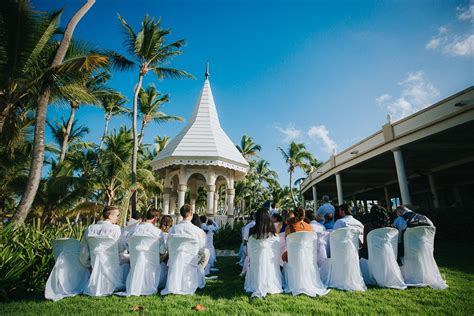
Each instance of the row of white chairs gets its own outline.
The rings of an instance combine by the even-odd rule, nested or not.
[[[106,296],[114,293],[121,296],[140,295],[151,295],[157,293],[158,289],[164,287],[160,294],[193,294],[199,286],[201,288],[205,286],[204,271],[199,265],[199,243],[190,237],[173,235],[168,237],[168,250],[169,256],[168,265],[160,261],[160,252],[159,239],[146,236],[132,236],[129,240],[130,264],[120,264],[117,240],[107,237],[89,237],[88,244],[90,252],[92,269],[91,273],[80,262],[80,256],[81,246],[78,240],[69,238],[54,240],[52,244],[55,264],[46,284],[45,293],[46,298],[55,301],[80,294],[92,296]]]
[[[288,292],[294,295],[305,294],[311,296],[328,294],[328,288],[334,288],[351,291],[362,291],[367,289],[366,284],[397,289],[404,289],[408,286],[430,286],[435,289],[444,289],[448,286],[441,276],[433,255],[434,245],[435,227],[417,227],[407,229],[404,235],[404,244],[405,254],[402,260],[403,264],[400,268],[397,262],[398,230],[391,228],[382,228],[371,231],[367,237],[369,259],[359,259],[358,253],[359,245],[359,232],[346,228],[334,230],[330,235],[330,258],[317,258],[326,255],[321,250],[325,243],[318,245],[321,240],[317,234],[308,232],[299,232],[288,235],[287,239],[288,263],[284,264],[282,274],[280,267],[281,244],[278,237],[261,240],[250,238],[248,244],[249,266],[246,276],[245,285],[245,290],[256,297],[262,297],[269,294]]]

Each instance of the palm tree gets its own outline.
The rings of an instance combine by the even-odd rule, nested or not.
[[[314,159],[311,153],[307,151],[305,145],[301,143],[297,143],[292,141],[289,146],[287,151],[278,146],[278,148],[282,154],[285,161],[288,166],[288,170],[290,178],[289,181],[289,190],[290,190],[295,208],[297,205],[295,197],[293,193],[292,187],[293,183],[292,178],[293,173],[298,167],[303,169],[308,168],[308,164]]]
[[[173,79],[188,78],[193,77],[185,71],[173,68],[164,67],[173,57],[182,53],[181,48],[185,45],[185,40],[179,40],[169,44],[165,43],[167,35],[170,35],[170,30],[161,28],[161,18],[157,21],[147,15],[142,22],[140,31],[137,34],[120,15],[118,17],[123,27],[125,35],[124,45],[134,60],[129,62],[138,68],[138,81],[134,89],[133,112],[133,122],[132,126],[133,140],[132,165],[132,185],[136,185],[137,177],[138,136],[137,127],[138,105],[139,93],[141,89],[144,76],[151,70],[160,79],[169,78]],[[136,192],[132,197],[132,211],[136,211]]]
[[[84,87],[88,90],[93,97],[97,98],[97,102],[93,103],[99,103],[99,96],[110,94],[110,90],[104,86],[105,82],[110,79],[110,73],[104,71],[100,71],[97,73],[92,73],[82,72],[84,75],[83,83]],[[71,132],[76,112],[80,105],[82,100],[76,97],[69,101],[71,110],[66,127],[65,133],[66,137],[63,138],[63,142],[61,144],[61,152],[59,162],[63,162],[66,155],[68,145],[68,141],[69,137],[67,137]]]
[[[158,135],[159,136],[156,136],[154,140],[155,144],[154,151],[154,156],[158,155],[167,145],[168,144],[170,139],[168,136],[164,136],[162,137]]]
[[[144,132],[146,125],[152,121],[159,123],[173,121],[183,121],[183,118],[178,116],[171,116],[164,113],[160,111],[160,106],[164,103],[169,102],[169,98],[168,94],[162,95],[156,89],[153,84],[151,85],[145,90],[142,88],[139,93],[138,103],[140,115],[142,117],[141,128],[138,141],[138,145],[141,145],[144,136]]]
[[[261,151],[261,146],[255,143],[252,137],[247,136],[243,135],[241,139],[240,145],[236,145],[237,148],[242,155],[247,160],[252,156],[257,156],[257,152]]]
[[[50,128],[52,132],[53,137],[59,146],[66,144],[70,144],[81,139],[85,134],[89,133],[89,128],[84,126],[77,126],[77,120],[75,120],[71,123],[65,121],[62,116],[61,123],[55,120],[54,124],[48,121],[46,123]],[[61,147],[59,163],[64,163],[65,153],[62,157],[63,151]]]
[[[13,219],[16,225],[23,224],[27,216],[36,195],[40,182],[45,149],[44,142],[44,133],[46,121],[47,108],[51,93],[51,87],[43,84],[43,88],[39,96],[37,105],[32,160],[30,171],[27,184],[23,195]],[[87,0],[87,2],[76,12],[68,23],[65,30],[61,41],[57,49],[50,68],[55,69],[62,64],[72,38],[73,33],[78,23],[94,4],[96,0]],[[82,60],[82,64],[80,68],[85,69],[92,69],[98,66],[103,66],[108,61],[106,57],[94,55],[94,60],[87,58]],[[55,31],[57,27],[57,20],[52,23],[46,38],[41,38],[36,44],[43,42],[48,42]],[[64,70],[78,64],[78,60],[67,67],[63,67]],[[52,80],[45,80],[44,83],[49,82]],[[49,73],[46,78],[51,78]],[[13,20],[15,24],[18,22]]]
[[[123,95],[117,92],[112,92],[101,96],[100,101],[102,107],[105,112],[105,123],[103,135],[100,141],[99,150],[101,149],[108,130],[108,126],[110,121],[113,116],[116,116],[121,114],[131,112],[126,108],[122,106],[128,101]]]

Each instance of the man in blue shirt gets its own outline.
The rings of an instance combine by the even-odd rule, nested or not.
[[[333,229],[334,223],[334,219],[335,209],[333,205],[328,201],[330,201],[329,196],[325,195],[322,197],[323,203],[316,212],[315,216],[317,221],[325,226],[326,229]]]

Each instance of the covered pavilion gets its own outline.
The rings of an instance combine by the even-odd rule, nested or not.
[[[221,127],[209,80],[209,70],[206,66],[205,81],[193,113],[188,125],[178,134],[152,162],[152,168],[164,178],[163,209],[164,214],[177,215],[181,206],[185,204],[186,193],[189,192],[189,203],[195,208],[198,189],[203,186],[207,193],[207,206],[206,215],[211,218],[216,215],[219,197],[219,187],[225,186],[226,201],[224,209],[228,222],[233,223],[235,190],[234,185],[235,181],[242,179],[247,173],[249,166],[247,162]]]
[[[415,208],[434,209],[454,206],[474,207],[474,175],[474,85],[464,90],[396,122],[391,122],[390,117],[380,130],[337,154],[333,154],[328,160],[305,179],[300,188],[306,200],[314,200],[314,205],[324,193],[336,198],[338,204],[350,201],[362,201],[366,209],[368,200],[391,208],[395,202],[410,205]]]

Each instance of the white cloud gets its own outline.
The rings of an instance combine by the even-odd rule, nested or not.
[[[470,56],[474,56],[474,35],[472,34],[464,38],[454,40],[454,41],[445,47],[445,53],[450,54],[456,56],[464,56],[468,57]]]
[[[471,4],[467,7],[457,7],[458,15],[458,19],[462,21],[474,21],[474,4]]]
[[[385,104],[389,113],[394,120],[398,120],[422,109],[434,103],[441,93],[426,79],[424,74],[421,70],[417,72],[408,74],[406,79],[398,83],[402,88],[401,96],[392,102],[385,102]]]
[[[440,26],[438,30],[440,35],[445,34],[448,32],[448,28],[445,26]]]
[[[307,133],[309,137],[318,143],[322,144],[324,149],[328,154],[332,154],[333,150],[338,148],[338,146],[334,140],[329,137],[329,132],[325,126],[324,125],[321,125],[317,126],[313,126],[309,129]]]
[[[378,105],[382,105],[386,103],[386,102],[392,98],[392,96],[388,94],[384,94],[380,96],[375,99],[375,100]]]
[[[291,125],[290,125],[285,129],[278,127],[275,128],[282,133],[284,135],[284,139],[282,140],[286,143],[289,143],[294,140],[298,139],[301,135],[301,130],[299,130],[295,128]]]
[[[426,49],[435,49],[440,45],[441,39],[439,38],[432,38],[426,45]]]

